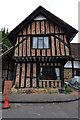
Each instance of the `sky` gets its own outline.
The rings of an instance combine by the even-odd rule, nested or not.
[[[78,4],[79,0],[0,0],[0,29],[6,27],[4,28],[8,28],[10,32],[13,28],[14,28],[21,22],[31,13],[40,5],[47,9],[48,10],[52,13],[66,22],[78,30]],[[72,42],[78,42],[78,33],[75,38],[74,38]]]

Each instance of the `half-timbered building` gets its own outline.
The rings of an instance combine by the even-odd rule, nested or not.
[[[54,87],[56,83],[57,87],[63,87],[64,85],[64,66],[68,60],[72,60],[71,52],[70,43],[77,33],[78,31],[74,28],[62,20],[51,13],[41,6],[40,6],[35,10],[24,20],[15,28],[11,31],[8,37],[10,39],[14,46],[14,54],[13,59],[15,68],[14,69],[14,75],[13,79],[15,87],[21,88],[28,87],[26,88],[39,87]]]
[[[64,69],[65,72],[64,73],[65,78],[64,76],[65,80],[70,80],[72,77],[73,76],[73,77],[80,76],[80,53],[79,55],[80,47],[80,43],[72,43],[70,44],[71,48],[72,57],[74,58],[73,61],[73,68],[72,70],[72,66],[71,61],[69,61],[65,64]],[[72,75],[72,71],[73,71],[73,75]],[[74,48],[75,48],[75,49],[74,50]]]

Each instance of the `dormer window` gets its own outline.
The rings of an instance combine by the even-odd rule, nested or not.
[[[49,39],[49,37],[47,36],[45,37],[33,37],[32,40],[32,48],[37,49],[46,49],[50,48]]]

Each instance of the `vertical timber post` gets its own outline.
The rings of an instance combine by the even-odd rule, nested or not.
[[[13,85],[15,85],[16,76],[17,64],[18,63],[14,63],[14,68],[13,79]]]
[[[36,79],[37,79],[36,83],[36,87],[39,87],[39,82],[38,78],[39,80],[38,75],[38,63],[36,63]]]
[[[61,64],[60,73],[61,77],[60,75],[61,81],[61,87],[63,90],[64,86],[64,66],[62,65]]]

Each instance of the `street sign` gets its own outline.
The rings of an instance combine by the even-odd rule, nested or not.
[[[8,92],[9,93],[12,87],[12,81],[10,80],[5,80],[4,85],[4,92],[7,93]]]

